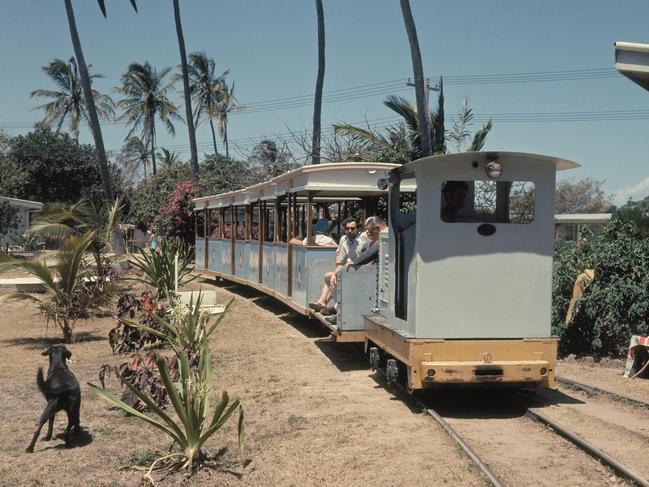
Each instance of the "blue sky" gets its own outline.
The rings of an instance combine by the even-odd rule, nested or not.
[[[613,71],[615,41],[649,42],[649,1],[547,0],[540,2],[512,0],[410,0],[419,35],[425,73],[432,77],[445,75],[446,114],[454,114],[466,94],[477,116],[494,114],[495,125],[485,149],[533,152],[555,155],[579,162],[583,168],[564,173],[560,177],[604,179],[606,191],[618,193],[618,201],[649,195],[649,117],[631,120],[557,121],[555,116],[543,117],[543,121],[521,121],[522,113],[595,112],[642,110],[649,106],[649,93]],[[312,105],[282,108],[282,102],[253,109],[258,102],[313,94],[316,72],[316,14],[313,0],[242,0],[238,1],[186,0],[180,3],[188,52],[202,50],[215,59],[219,71],[230,69],[229,81],[235,81],[237,98],[251,108],[230,117],[229,133],[235,154],[251,145],[250,139],[311,128]],[[382,88],[373,96],[350,96],[323,105],[323,127],[337,121],[356,122],[393,117],[381,102],[389,92],[415,100],[413,91],[403,83],[412,74],[409,49],[398,0],[324,0],[327,44],[325,91],[342,90],[375,83]],[[13,135],[25,132],[43,113],[31,109],[41,102],[30,98],[31,90],[52,87],[39,68],[56,57],[66,59],[73,54],[62,1],[44,0],[0,1],[0,47],[5,68],[0,79],[0,128]],[[147,60],[159,68],[179,64],[171,0],[138,0],[139,13],[132,12],[128,0],[107,0],[108,19],[103,19],[94,0],[73,0],[86,59],[107,78],[97,81],[95,87],[109,94],[130,62]],[[598,78],[537,82],[460,84],[452,77],[578,70],[598,69],[606,75]],[[171,147],[188,157],[188,143],[185,125],[177,125],[177,135],[171,138],[160,126],[158,145]],[[104,126],[106,148],[119,149],[128,130],[119,125]],[[198,146],[209,152],[209,126],[198,127]],[[85,126],[81,133],[81,141],[92,141]]]

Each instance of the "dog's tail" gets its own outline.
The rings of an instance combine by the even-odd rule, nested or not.
[[[46,389],[45,384],[45,380],[44,380],[42,368],[39,367],[38,372],[37,370],[36,380],[38,387],[43,394],[44,394]]]

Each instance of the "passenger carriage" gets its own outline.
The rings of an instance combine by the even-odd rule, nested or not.
[[[355,211],[361,221],[375,211],[380,197],[387,203],[387,191],[377,188],[377,181],[399,165],[361,162],[347,162],[304,166],[260,184],[229,193],[195,199],[196,211],[196,267],[202,273],[227,279],[259,290],[278,299],[298,312],[308,316],[311,312],[307,304],[318,299],[322,288],[324,274],[335,269],[335,247],[315,246],[312,220],[317,208],[333,213],[339,223],[331,230],[341,236],[340,221]],[[337,289],[346,294],[336,323],[329,323],[319,314],[313,315],[330,329],[337,341],[364,343],[363,316],[376,307],[377,287],[377,266],[347,271]],[[297,236],[307,237],[309,242],[307,246],[289,245],[288,241]]]
[[[378,186],[389,189],[389,230],[382,235],[378,311],[365,316],[366,349],[374,368],[385,368],[389,380],[403,382],[410,391],[452,384],[520,384],[555,387],[557,338],[551,336],[551,305],[555,172],[579,166],[566,160],[539,155],[503,152],[471,152],[428,157],[395,168]],[[445,187],[462,186],[466,194],[462,205],[453,218],[445,218]],[[416,213],[404,212],[400,187],[405,182],[416,184]]]

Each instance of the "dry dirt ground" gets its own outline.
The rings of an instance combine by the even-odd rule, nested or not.
[[[332,343],[317,323],[297,316],[270,298],[237,286],[212,286],[212,281],[193,282],[191,288],[215,289],[221,303],[235,296],[235,303],[211,339],[217,394],[226,389],[231,397],[240,397],[246,413],[246,448],[241,455],[236,448],[235,420],[205,445],[212,455],[227,446],[217,470],[201,470],[192,479],[177,475],[159,480],[159,485],[302,486],[351,486],[368,484],[378,486],[487,485],[485,479],[435,423],[385,387],[382,380],[375,377],[360,354],[343,345]],[[82,385],[81,425],[93,436],[90,442],[75,449],[64,449],[60,439],[37,442],[34,455],[23,453],[45,403],[35,384],[35,370],[48,364],[40,354],[48,345],[59,342],[60,331],[47,326],[31,305],[20,303],[0,303],[0,436],[0,485],[139,485],[143,473],[126,467],[149,464],[158,452],[167,450],[171,443],[163,434],[111,408],[91,392],[86,382],[96,382],[100,364],[120,364],[128,357],[112,355],[106,336],[116,321],[109,317],[78,324],[79,342],[69,346],[74,362],[70,365]],[[576,380],[646,398],[648,381],[624,385],[620,370],[612,371],[599,366],[572,362],[560,364],[559,373]],[[60,413],[55,423],[55,434],[65,428],[64,416]],[[118,393],[118,383],[109,378],[106,386]]]

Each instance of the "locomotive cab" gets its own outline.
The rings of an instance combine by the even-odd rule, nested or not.
[[[389,186],[389,230],[382,236],[378,312],[365,318],[366,346],[375,365],[385,362],[389,380],[402,380],[410,390],[449,384],[493,384],[554,386],[557,342],[550,331],[555,174],[557,170],[578,167],[575,163],[541,155],[501,152],[470,152],[429,157],[406,164],[392,171],[384,186]],[[416,181],[416,206],[403,197],[400,187],[404,181]]]

